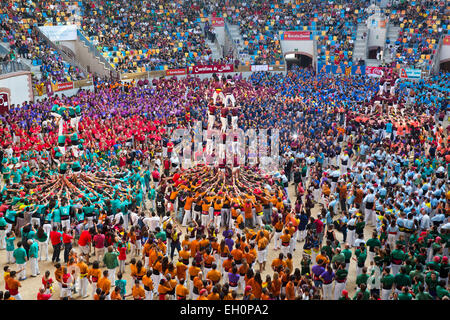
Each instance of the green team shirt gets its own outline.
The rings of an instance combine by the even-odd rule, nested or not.
[[[375,252],[375,247],[381,247],[381,243],[379,239],[377,238],[372,238],[368,240],[367,239],[366,245],[369,249],[371,252]]]
[[[411,294],[412,293],[407,292],[409,293],[405,293],[403,292],[398,295],[398,300],[412,300],[413,298]]]
[[[361,274],[357,276],[356,283],[358,286],[363,283],[366,284],[367,284],[367,281],[369,277],[367,274]]]
[[[356,258],[357,256],[357,261],[358,267],[363,267],[366,259],[367,257],[367,250],[360,251],[362,250],[358,249],[355,252]]]
[[[344,269],[339,269],[335,272],[336,278],[336,280],[342,280],[346,279],[348,275],[348,271]]]
[[[65,144],[66,138],[66,136],[64,135],[59,135],[58,138],[58,143],[61,144]]]
[[[388,275],[383,276],[380,281],[383,285],[383,288],[386,289],[391,289],[395,281],[395,279],[393,275],[392,274],[388,274]]]
[[[405,274],[399,273],[395,276],[395,282],[397,286],[410,286],[411,284],[411,280],[409,276]]]
[[[427,292],[422,292],[421,294],[420,292],[416,294],[416,298],[414,299],[419,300],[434,300],[433,296]]]
[[[351,258],[352,254],[352,251],[349,249],[346,249],[342,250],[342,252],[343,253],[345,257],[345,261],[346,263],[350,263]]]
[[[399,260],[401,260],[403,262],[405,259],[405,254],[402,250],[396,249],[392,251],[391,254],[392,259]]]

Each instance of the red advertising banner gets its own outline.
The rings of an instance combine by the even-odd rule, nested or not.
[[[3,92],[1,93],[0,94],[0,114],[4,114],[4,113],[8,112],[9,108],[9,103],[8,94]]]
[[[294,40],[299,41],[310,40],[310,31],[287,31],[283,33],[282,41],[283,40]]]
[[[380,77],[385,73],[388,68],[382,67],[366,66],[365,69],[366,69],[365,71],[366,75],[378,77]]]
[[[60,91],[69,90],[74,88],[74,83],[72,82],[66,82],[64,83],[58,83],[54,85],[53,86],[53,91],[55,92]]]
[[[443,40],[443,45],[449,45],[450,47],[450,36],[445,36]]]
[[[186,73],[186,69],[169,69],[167,70],[166,71],[166,75],[168,76],[185,75]]]
[[[226,64],[222,65],[201,65],[190,67],[189,68],[189,73],[194,74],[218,73],[222,73],[233,72],[234,70],[234,65],[230,64]]]
[[[211,23],[213,27],[224,27],[225,23],[224,22],[224,18],[222,17],[211,17]]]

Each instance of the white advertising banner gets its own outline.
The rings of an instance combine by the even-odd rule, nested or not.
[[[251,65],[251,70],[252,72],[267,71],[269,70],[269,66],[267,65]]]
[[[77,38],[77,26],[75,25],[65,25],[63,26],[45,26],[39,27],[43,34],[47,37],[52,41],[63,41],[76,40]]]

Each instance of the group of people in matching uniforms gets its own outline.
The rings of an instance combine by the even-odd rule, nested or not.
[[[59,145],[48,145],[55,150],[48,155],[51,167],[40,156],[33,162],[4,147],[2,165],[3,178],[0,207],[0,248],[5,249],[8,265],[4,268],[5,297],[19,299],[27,286],[27,266],[31,267],[31,276],[38,276],[49,250],[53,248],[54,282],[49,269],[42,278],[42,287],[37,289],[38,299],[61,298],[87,297],[91,285],[91,299],[191,299],[208,300],[257,299],[375,299],[448,299],[448,226],[449,194],[447,188],[449,155],[447,131],[432,115],[443,106],[426,106],[411,102],[399,86],[381,92],[375,79],[360,76],[339,78],[314,74],[307,70],[294,70],[286,74],[255,73],[247,80],[214,77],[202,92],[195,80],[175,80],[166,83],[181,92],[167,98],[177,100],[192,83],[196,104],[176,106],[180,113],[148,116],[146,120],[153,126],[157,120],[161,128],[149,131],[156,137],[137,142],[138,130],[130,130],[120,142],[108,144],[103,152],[96,152],[102,137],[88,146],[83,140],[90,116],[107,124],[107,115],[82,92],[76,100],[79,104],[70,105],[68,99],[42,113],[53,114],[50,131]],[[275,128],[280,130],[280,171],[264,173],[257,164],[241,160],[238,148],[231,150],[232,166],[221,148],[230,132],[245,128]],[[219,140],[205,141],[204,154],[218,153],[217,162],[203,163],[194,159],[186,169],[178,159],[184,152],[170,138],[170,131],[185,127],[192,133],[194,120],[201,120],[205,129],[220,131]],[[165,86],[158,84],[150,88],[110,87],[95,94],[106,100],[108,91],[124,90],[124,98],[157,94]],[[423,119],[421,129],[405,122],[406,130],[401,130],[403,115]],[[126,131],[133,121],[112,126],[113,131]],[[2,134],[18,122],[6,117]],[[42,138],[46,131],[41,125],[36,139]],[[15,132],[11,138],[14,143],[21,143]],[[266,266],[269,255],[280,253]],[[123,114],[124,118],[135,119],[136,114]],[[64,262],[58,257],[63,248]],[[215,121],[217,111],[222,121]]]

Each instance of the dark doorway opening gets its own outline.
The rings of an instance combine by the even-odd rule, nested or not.
[[[440,70],[441,72],[445,72],[449,73],[450,71],[450,60],[445,62],[444,62],[440,64]]]
[[[289,70],[295,65],[299,66],[301,68],[307,68],[312,67],[312,57],[302,54],[290,54],[286,55],[286,61],[287,69]]]

